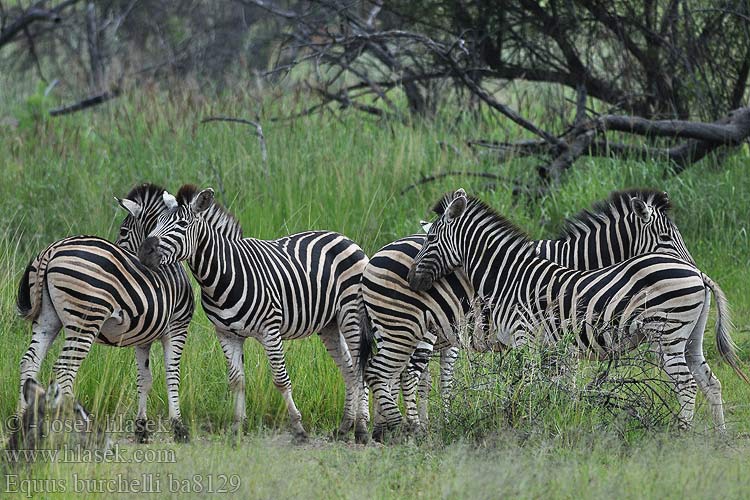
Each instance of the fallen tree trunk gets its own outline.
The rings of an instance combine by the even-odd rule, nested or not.
[[[646,160],[658,159],[668,161],[672,166],[674,173],[678,174],[716,149],[737,147],[750,138],[750,107],[743,107],[735,110],[717,122],[709,123],[680,120],[650,120],[634,116],[607,115],[581,121],[559,139],[559,143],[553,146],[546,140],[526,140],[514,142],[496,142],[480,140],[469,141],[468,146],[489,148],[497,151],[503,161],[511,157],[545,156],[550,159],[538,167],[540,177],[547,182],[557,182],[563,172],[569,168],[582,156],[603,156],[629,159]],[[622,142],[612,142],[607,136],[608,132],[617,132],[649,138],[671,138],[678,142],[672,146],[660,147],[644,144],[630,144]]]

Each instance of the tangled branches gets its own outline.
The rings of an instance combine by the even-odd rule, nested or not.
[[[468,351],[457,366],[454,387],[442,416],[433,422],[444,422],[440,430],[445,440],[468,439],[482,441],[505,429],[525,435],[536,434],[563,434],[587,427],[591,430],[608,430],[624,436],[634,430],[650,432],[668,428],[677,422],[679,408],[673,383],[664,375],[659,356],[653,352],[658,343],[644,344],[638,349],[614,356],[603,362],[582,360],[572,351],[570,342],[561,341],[553,345],[537,343],[509,350],[501,354],[484,354]]]

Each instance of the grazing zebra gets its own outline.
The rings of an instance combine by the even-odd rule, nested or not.
[[[493,325],[504,346],[516,346],[539,340],[536,332],[543,331],[546,342],[558,341],[566,331],[574,332],[578,350],[602,358],[632,349],[644,341],[655,342],[665,371],[675,385],[680,405],[679,420],[680,427],[689,427],[692,421],[697,387],[701,388],[709,401],[715,425],[721,431],[725,430],[720,383],[711,371],[702,353],[703,331],[699,326],[705,305],[707,278],[693,264],[664,253],[647,253],[601,269],[590,271],[572,270],[537,256],[534,243],[519,229],[478,199],[466,196],[462,189],[453,194],[448,194],[434,207],[439,217],[433,224],[422,248],[415,258],[408,276],[410,287],[415,290],[428,290],[436,280],[462,266],[478,295],[491,305]],[[740,368],[726,324],[717,322],[717,344],[719,352],[741,378],[748,380]],[[392,401],[380,401],[386,421],[396,408]],[[715,295],[723,308],[725,299],[722,293]],[[374,384],[382,394],[383,383],[373,379]]]
[[[68,395],[63,395],[58,384],[53,381],[46,389],[33,378],[27,378],[22,391],[25,408],[20,418],[12,422],[13,429],[3,453],[2,461],[12,466],[22,462],[30,463],[38,458],[52,459],[56,456],[46,452],[53,450],[80,448],[106,451],[111,444],[106,431],[96,424],[88,411],[77,401]]]
[[[152,384],[149,357],[151,344],[157,339],[163,342],[169,410],[176,441],[188,440],[188,429],[182,424],[179,404],[180,360],[194,307],[194,298],[187,273],[179,263],[154,271],[143,266],[132,252],[153,227],[159,214],[167,209],[162,188],[148,183],[135,188],[119,203],[128,213],[121,226],[117,244],[92,236],[73,236],[53,243],[29,263],[19,284],[16,309],[21,317],[32,321],[32,337],[30,346],[21,361],[21,392],[27,379],[35,377],[50,346],[62,328],[66,329],[66,340],[54,367],[57,379],[63,392],[71,395],[76,375],[93,342],[120,347],[134,347],[138,373],[138,410],[135,428],[137,441],[143,442],[148,439],[146,409],[147,396]],[[22,393],[19,404],[21,410],[25,405]],[[176,204],[176,200],[167,198],[169,204]]]
[[[472,309],[473,287],[463,272],[458,270],[437,281],[434,287],[425,292],[415,292],[408,288],[407,273],[424,242],[426,235],[413,235],[387,245],[373,255],[363,275],[363,292],[368,315],[381,344],[378,349],[386,348],[379,375],[390,380],[400,372],[408,426],[412,428],[426,425],[427,415],[426,401],[429,390],[429,371],[424,369],[434,348],[441,351],[440,389],[445,398],[452,382],[453,364],[457,358],[456,331],[459,324],[467,322],[465,315]],[[568,219],[558,239],[536,241],[535,246],[537,254],[558,263],[584,270],[604,267],[637,255],[655,251],[671,253],[689,262],[693,260],[679,231],[669,216],[671,205],[667,194],[661,191],[640,189],[614,192],[606,200],[595,203],[592,208]],[[483,343],[477,337],[485,332],[475,325],[472,348],[479,350],[498,348],[486,334]],[[707,319],[709,294],[702,318],[703,329]],[[415,391],[420,374],[419,391],[420,399],[417,407]],[[477,314],[475,320],[484,320],[483,315]],[[429,224],[423,222],[423,228],[428,232]],[[407,359],[409,367],[402,371]]]
[[[227,361],[229,383],[234,393],[234,430],[238,432],[245,418],[245,381],[243,363],[243,343],[250,336],[260,341],[269,359],[275,384],[286,402],[295,440],[308,438],[301,422],[301,415],[293,401],[291,384],[285,365],[282,341],[306,337],[317,331],[344,378],[346,389],[344,415],[337,434],[344,437],[355,425],[355,438],[360,442],[366,440],[368,415],[361,371],[353,369],[359,357],[359,292],[362,271],[368,259],[359,246],[340,234],[328,231],[309,231],[269,241],[242,237],[242,230],[237,220],[222,207],[214,203],[213,190],[206,189],[199,192],[195,186],[185,185],[178,192],[178,207],[160,217],[156,227],[138,251],[142,262],[153,267],[186,260],[201,288],[202,307],[214,326]]]

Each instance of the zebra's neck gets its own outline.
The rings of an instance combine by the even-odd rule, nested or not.
[[[235,217],[218,204],[213,204],[202,216],[202,217],[208,229],[214,232],[221,237],[232,240],[237,240],[242,238],[242,229],[239,223]]]
[[[496,294],[498,290],[506,287],[513,280],[518,268],[527,265],[535,256],[534,244],[525,234],[506,220],[482,205],[474,205],[467,210],[466,218],[457,225],[454,231],[454,243],[461,259],[464,270],[478,294],[485,297],[490,297]]]
[[[635,255],[634,241],[634,234],[640,230],[631,214],[613,212],[597,221],[590,220],[585,224],[576,225],[571,223],[566,230],[564,235],[556,240],[542,240],[536,243],[539,256],[567,267],[584,270],[590,270],[608,266],[627,259]]]
[[[195,243],[195,251],[188,260],[188,264],[195,278],[201,287],[204,294],[213,295],[213,291],[220,278],[226,271],[228,264],[227,260],[231,260],[231,247],[234,242],[240,241],[233,238],[228,238],[220,229],[203,219],[199,224],[197,232],[197,239]]]

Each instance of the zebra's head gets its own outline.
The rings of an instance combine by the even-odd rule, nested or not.
[[[32,450],[41,448],[52,449],[68,445],[80,445],[86,447],[98,447],[106,450],[110,444],[106,431],[95,424],[91,415],[81,404],[70,396],[64,395],[58,384],[54,381],[46,388],[30,377],[24,382],[23,393],[25,408],[20,418],[14,421],[14,428],[7,445],[7,450]],[[11,453],[6,453],[6,458],[28,459],[29,457],[21,455],[17,456]]]
[[[630,208],[632,212],[635,226],[633,256],[651,252],[669,253],[695,265],[695,261],[690,253],[680,232],[669,215],[671,206],[666,192],[647,192],[643,195],[630,197]]]
[[[175,208],[177,203],[174,197],[165,195],[166,191],[162,188],[153,184],[142,184],[132,189],[125,198],[115,198],[119,204],[128,214],[121,223],[116,244],[129,252],[136,253],[141,244],[156,225],[158,216],[167,211]]]
[[[407,277],[411,289],[415,291],[426,291],[432,286],[433,282],[453,272],[456,268],[461,266],[461,258],[455,246],[455,240],[451,234],[461,216],[466,210],[468,203],[468,199],[463,189],[458,189],[453,195],[444,197],[435,209],[440,215],[436,221],[428,228],[427,236],[420,251],[415,258]]]
[[[214,192],[210,187],[199,192],[194,186],[183,186],[179,191],[173,208],[159,216],[155,227],[139,247],[138,252],[138,258],[145,266],[155,269],[162,265],[167,265],[189,259],[195,252],[198,239],[199,225],[202,220],[202,213],[209,209],[214,201]],[[164,192],[164,202],[169,203],[175,198]]]

